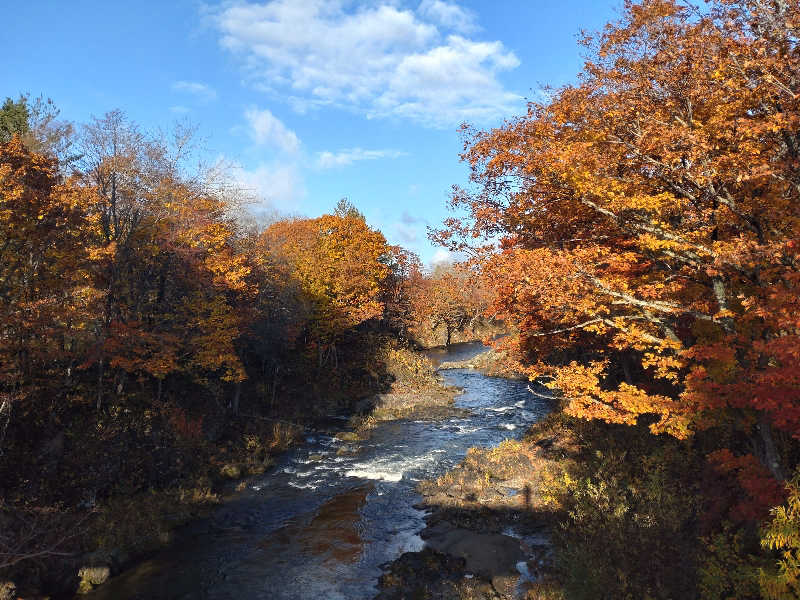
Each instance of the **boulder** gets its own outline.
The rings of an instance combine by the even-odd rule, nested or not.
[[[466,562],[466,570],[490,579],[501,576],[518,577],[518,572],[515,565],[525,558],[518,540],[512,537],[496,533],[480,533],[466,529],[443,526],[438,526],[429,530],[425,540],[427,546],[439,552],[452,556],[463,558]]]

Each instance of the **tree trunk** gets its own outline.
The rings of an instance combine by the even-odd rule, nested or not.
[[[104,362],[102,358],[98,362],[98,375],[97,390],[96,409],[99,413],[102,405],[103,390],[102,389],[102,383],[104,371]]]
[[[277,386],[278,380],[278,375],[280,367],[279,365],[276,365],[274,370],[272,391],[271,404],[270,408],[274,411],[276,399]]]
[[[241,391],[241,382],[236,382],[234,396],[232,402],[232,411],[235,416],[239,416],[239,411]]]
[[[771,425],[763,414],[756,425],[760,443],[755,446],[759,449],[758,457],[762,464],[768,468],[774,477],[780,481],[785,481],[786,477],[774,439]]]

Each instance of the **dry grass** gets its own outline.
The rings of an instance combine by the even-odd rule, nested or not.
[[[544,581],[532,583],[525,596],[525,600],[565,600],[565,597],[563,589],[558,583]]]
[[[157,548],[169,542],[174,528],[208,511],[220,502],[219,496],[207,487],[198,486],[189,488],[179,488],[144,493],[126,497],[116,497],[99,507],[96,519],[89,525],[89,534],[93,547],[100,548],[106,551],[123,551],[129,555],[141,554]]]
[[[409,349],[401,347],[395,344],[388,344],[382,351],[381,359],[384,363],[386,372],[393,378],[392,390],[398,392],[417,392],[427,390],[440,385],[441,379],[436,373],[433,363],[422,355]]]
[[[276,453],[285,451],[293,444],[302,433],[302,429],[297,425],[280,421],[276,421],[272,426],[271,437],[268,444],[270,453]]]

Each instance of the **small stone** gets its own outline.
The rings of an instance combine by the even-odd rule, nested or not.
[[[231,479],[236,479],[240,478],[241,474],[241,470],[239,466],[235,464],[225,464],[220,470],[220,474],[224,477]]]
[[[107,566],[84,566],[77,572],[80,579],[78,590],[78,594],[85,594],[91,591],[93,587],[104,583],[110,578],[110,568]]]
[[[16,596],[16,585],[11,581],[0,581],[0,600],[13,600]]]

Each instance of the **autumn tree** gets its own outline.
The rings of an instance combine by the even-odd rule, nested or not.
[[[83,366],[97,371],[97,407],[101,406],[107,389],[103,382],[110,376],[112,389],[116,395],[125,388],[128,376],[153,378],[158,399],[166,376],[176,373],[190,374],[202,383],[209,373],[220,376],[222,381],[240,382],[245,375],[233,345],[241,332],[239,318],[234,311],[234,295],[253,293],[250,285],[245,280],[250,270],[246,258],[233,247],[237,227],[228,214],[228,200],[206,185],[202,177],[188,178],[180,170],[183,146],[170,147],[163,140],[146,137],[117,110],[85,127],[82,136],[82,166],[86,183],[97,189],[100,200],[96,213],[95,244],[92,257],[98,289],[103,293],[102,307],[93,326],[96,338],[94,349]]]
[[[429,333],[443,332],[446,346],[450,346],[454,334],[474,330],[484,316],[487,305],[487,298],[482,283],[470,269],[467,264],[442,263],[435,266],[432,272],[428,274],[417,272],[408,278],[406,285],[413,311],[414,328],[418,336],[424,337]]]
[[[47,389],[54,376],[69,383],[86,343],[85,325],[95,307],[96,295],[88,268],[88,254],[91,242],[91,213],[99,200],[92,189],[83,188],[76,179],[60,182],[54,161],[26,149],[17,135],[0,147],[0,341],[0,391],[4,398],[25,398]]]
[[[320,366],[331,360],[336,363],[336,341],[341,334],[367,321],[381,317],[384,309],[382,298],[383,284],[390,271],[385,261],[389,248],[383,234],[369,227],[361,215],[346,210],[345,214],[325,215],[315,219],[294,219],[277,222],[266,229],[262,236],[262,250],[269,254],[271,262],[297,281],[309,308],[308,331],[313,342],[317,346]]]
[[[389,270],[388,275],[383,285],[384,320],[389,328],[397,333],[400,338],[404,340],[410,339],[410,329],[414,326],[416,319],[414,300],[422,277],[422,264],[418,255],[399,246],[389,246],[387,253],[383,259]]]
[[[79,156],[73,147],[75,130],[72,124],[59,118],[60,112],[51,99],[40,96],[33,99],[27,94],[23,94],[15,101],[8,97],[0,109],[0,142],[7,142],[14,134],[18,135],[26,148],[55,160],[54,165],[64,176],[69,176]]]
[[[754,0],[715,0],[705,12],[673,0],[647,0],[627,3],[622,21],[609,25],[599,37],[584,40],[591,53],[578,84],[553,91],[551,102],[531,104],[527,114],[493,131],[470,133],[464,156],[472,168],[473,191],[458,190],[452,201],[469,216],[451,220],[437,238],[455,248],[485,238],[486,276],[495,292],[493,309],[520,328],[514,345],[532,377],[548,375],[572,414],[619,423],[635,423],[640,415],[656,415],[650,429],[683,438],[710,427],[725,425],[741,436],[777,478],[786,476],[774,430],[800,436],[800,359],[798,355],[799,213],[798,136],[800,91],[798,33],[800,10],[797,4]],[[560,365],[547,364],[552,356],[562,357]]]

